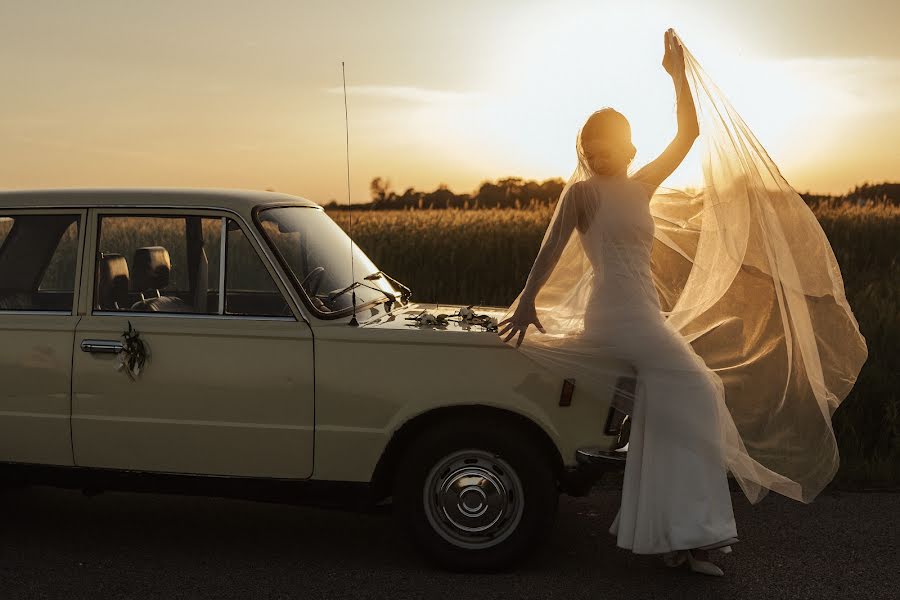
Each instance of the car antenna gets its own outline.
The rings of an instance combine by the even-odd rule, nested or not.
[[[347,98],[346,84],[345,65],[344,61],[341,61],[345,115],[346,153],[347,187],[348,209],[348,234],[350,250],[351,280],[351,285],[355,285],[354,255],[352,231],[352,204],[351,195],[350,172],[349,137],[349,124]],[[355,289],[351,289],[353,313],[348,325],[353,326],[359,325],[356,315],[356,296]]]

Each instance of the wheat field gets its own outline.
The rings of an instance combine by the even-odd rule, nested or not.
[[[835,413],[834,423],[843,461],[837,482],[854,487],[900,484],[900,362],[897,351],[900,341],[900,262],[896,256],[900,233],[900,206],[885,202],[856,203],[837,198],[816,202],[811,206],[832,245],[843,274],[847,295],[869,347],[869,358],[853,391]],[[507,209],[453,210],[356,211],[353,215],[353,238],[379,267],[412,288],[417,301],[507,306],[523,287],[553,209],[549,208],[523,210]],[[345,211],[333,211],[329,214],[346,230],[349,217]]]
[[[843,460],[838,482],[854,486],[897,485],[900,481],[900,369],[897,349],[900,344],[900,265],[896,249],[900,236],[900,206],[886,202],[859,203],[837,198],[812,203],[812,208],[832,244],[844,278],[847,295],[869,347],[869,358],[853,391],[836,412],[834,422]],[[523,286],[552,212],[550,206],[527,209],[356,211],[353,216],[353,238],[379,267],[412,288],[418,301],[507,306]],[[177,266],[184,264],[183,222],[172,222],[170,227],[146,224],[139,231],[124,222],[107,224],[103,236],[103,251],[122,251],[144,245],[166,245],[173,259],[173,288],[187,281]],[[52,263],[44,280],[51,288],[74,268],[75,227],[70,228],[60,245],[70,249],[67,259]],[[218,263],[219,221],[203,222],[211,268]],[[251,253],[241,253],[247,274],[259,272]],[[328,213],[347,230],[349,217],[343,210]],[[0,243],[5,239],[10,223],[0,221]]]

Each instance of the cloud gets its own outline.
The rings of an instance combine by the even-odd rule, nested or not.
[[[784,62],[784,67],[810,89],[817,87],[822,88],[822,98],[820,104],[843,113],[864,113],[897,112],[896,98],[900,91],[900,58],[869,58],[852,58],[792,59]]]
[[[397,100],[416,103],[425,103],[429,104],[468,101],[476,97],[476,93],[430,89],[412,86],[382,85],[356,85],[347,87],[348,96],[360,96],[379,99]],[[343,94],[343,87],[329,87],[325,91],[332,94]]]

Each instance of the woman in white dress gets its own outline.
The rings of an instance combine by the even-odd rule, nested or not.
[[[738,539],[727,478],[730,469],[753,502],[769,488],[808,502],[833,475],[837,451],[822,442],[832,430],[824,409],[810,416],[809,406],[828,407],[828,417],[849,389],[865,356],[865,345],[844,297],[840,276],[824,235],[816,237],[808,215],[800,208],[778,223],[802,231],[827,249],[811,271],[838,274],[823,294],[792,270],[777,270],[796,254],[782,238],[785,232],[754,224],[753,212],[761,207],[784,212],[784,199],[769,192],[772,186],[748,173],[759,161],[730,128],[737,114],[709,124],[704,197],[659,198],[655,191],[682,162],[701,131],[680,41],[671,29],[666,33],[663,65],[676,86],[678,134],[660,156],[630,176],[627,170],[635,154],[627,119],[610,108],[592,114],[578,136],[579,167],[563,193],[523,291],[501,325],[500,334],[540,362],[572,374],[610,381],[604,356],[627,360],[637,372],[637,386],[630,406],[631,430],[620,509],[610,529],[620,547],[642,554],[662,554],[669,566],[686,565],[699,574],[723,575],[708,559],[709,550],[728,552]],[[812,324],[840,327],[852,348],[835,356],[821,351],[831,340]],[[689,54],[693,88],[709,95],[710,86]],[[755,394],[744,384],[761,373],[768,377]],[[808,450],[806,455],[787,453],[777,444]],[[531,324],[544,335],[524,335]],[[706,114],[722,119],[722,110],[708,110]],[[704,95],[711,105],[724,100]]]

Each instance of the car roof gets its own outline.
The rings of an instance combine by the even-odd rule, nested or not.
[[[228,189],[180,188],[76,188],[72,189],[60,189],[0,191],[0,208],[29,208],[52,207],[77,208],[92,207],[126,207],[130,206],[151,207],[192,207],[219,208],[241,213],[249,213],[254,207],[269,204],[287,204],[319,208],[319,205],[307,199],[278,192]]]

